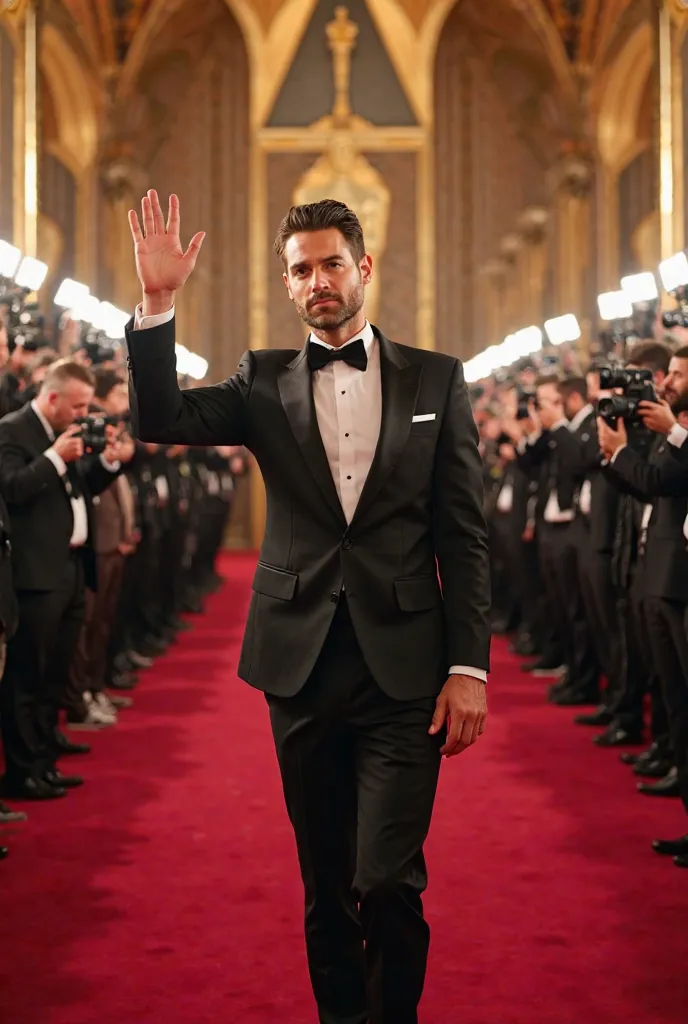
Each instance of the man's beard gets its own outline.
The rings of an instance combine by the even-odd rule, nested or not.
[[[341,295],[325,293],[310,300],[310,307],[295,303],[296,308],[300,317],[307,325],[313,329],[324,331],[335,331],[354,318],[362,308],[364,300],[364,287],[361,282],[349,296],[346,302]],[[314,304],[329,298],[334,304],[333,308],[326,310],[321,310]]]

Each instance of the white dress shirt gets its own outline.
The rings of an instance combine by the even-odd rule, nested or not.
[[[70,493],[70,499],[73,516],[73,530],[70,542],[70,548],[82,547],[88,541],[88,518],[86,502],[83,496],[75,496]],[[64,479],[67,474],[67,466],[59,453],[51,446],[42,453],[50,461],[51,461],[60,477]],[[55,432],[34,399],[31,406],[51,442],[55,442]],[[120,463],[110,464],[101,456],[101,462],[104,467],[113,473],[118,471]]]
[[[379,345],[370,325],[366,320],[365,328],[346,344],[362,339],[368,359],[367,370],[363,372],[341,360],[334,361],[312,374],[313,397],[319,429],[332,475],[347,523],[352,519],[373,461],[381,429],[382,395]],[[135,314],[135,329],[147,329],[170,322],[174,316],[174,307],[164,314],[142,317],[140,305]],[[467,666],[457,665],[449,668],[449,674],[464,674],[486,682],[488,676],[484,670]],[[333,348],[311,335],[309,340],[328,349]]]

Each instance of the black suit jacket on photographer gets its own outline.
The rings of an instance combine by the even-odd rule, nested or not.
[[[19,590],[51,591],[59,588],[64,581],[67,570],[74,520],[70,496],[53,463],[42,454],[53,444],[30,404],[0,421],[0,490],[9,511],[12,536],[12,557],[15,587]],[[111,485],[116,474],[105,469],[98,458],[88,456],[72,465],[70,472],[85,502],[88,522],[88,539],[82,550],[86,584],[93,590],[96,586],[96,561],[93,547],[94,529],[92,496],[101,492]]]
[[[610,479],[620,488],[640,501],[653,505],[652,513],[648,523],[642,565],[644,593],[648,596],[688,603],[688,554],[683,533],[683,527],[688,509],[688,470],[675,459],[665,438],[659,437],[656,441],[647,461],[628,446],[620,450],[614,460],[606,469]]]
[[[591,412],[572,430],[568,424],[563,424],[555,429],[543,431],[536,440],[518,455],[518,464],[528,474],[536,467],[540,466],[540,479],[536,509],[536,520],[542,521],[552,491],[556,491],[559,508],[562,512],[575,511],[577,497],[582,483],[599,456],[595,430],[595,415]]]

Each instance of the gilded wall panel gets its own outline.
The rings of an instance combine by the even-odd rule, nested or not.
[[[0,239],[12,242],[14,234],[14,78],[15,73],[14,62],[14,50],[8,34],[0,23]]]
[[[41,218],[47,218],[50,225],[46,225],[46,242],[56,229],[59,237],[59,248],[48,246],[59,260],[55,263],[49,258],[50,252],[42,250],[41,254],[49,264],[50,272],[48,287],[50,299],[54,295],[62,280],[67,277],[74,278],[76,274],[77,188],[77,184],[73,175],[60,159],[52,154],[44,151],[41,158],[40,171],[41,188],[39,197]]]
[[[418,276],[416,238],[417,231],[416,214],[417,155],[409,153],[364,153],[371,165],[380,173],[391,193],[390,215],[386,247],[378,269],[381,281],[379,320],[380,329],[396,342],[412,346],[420,343],[416,336],[417,322],[417,280]]]
[[[281,278],[281,267],[272,249],[273,244],[280,222],[292,204],[292,197],[299,181],[315,160],[313,154],[303,153],[273,153],[266,156],[267,164],[267,231],[266,246],[268,255],[267,264],[267,335],[269,348],[299,348],[304,344],[305,332],[292,306]]]
[[[640,265],[639,255],[634,244],[634,236],[637,229],[655,210],[657,203],[657,173],[656,162],[652,148],[648,147],[634,158],[621,173],[618,180],[619,238],[619,266],[620,276],[648,269]]]

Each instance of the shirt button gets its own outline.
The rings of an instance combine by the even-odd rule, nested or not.
[[[346,393],[346,391],[344,390],[340,393],[343,395],[347,394]]]
[[[336,592],[332,592],[330,596],[330,598],[331,602],[335,604],[338,603],[339,599],[339,594]]]
[[[345,433],[345,437],[347,438],[351,435],[349,433]]]
[[[348,475],[347,478],[347,480],[351,480],[352,479],[351,475]]]
[[[346,537],[342,542],[342,546],[344,550],[349,550],[353,547],[353,543],[350,538]]]

